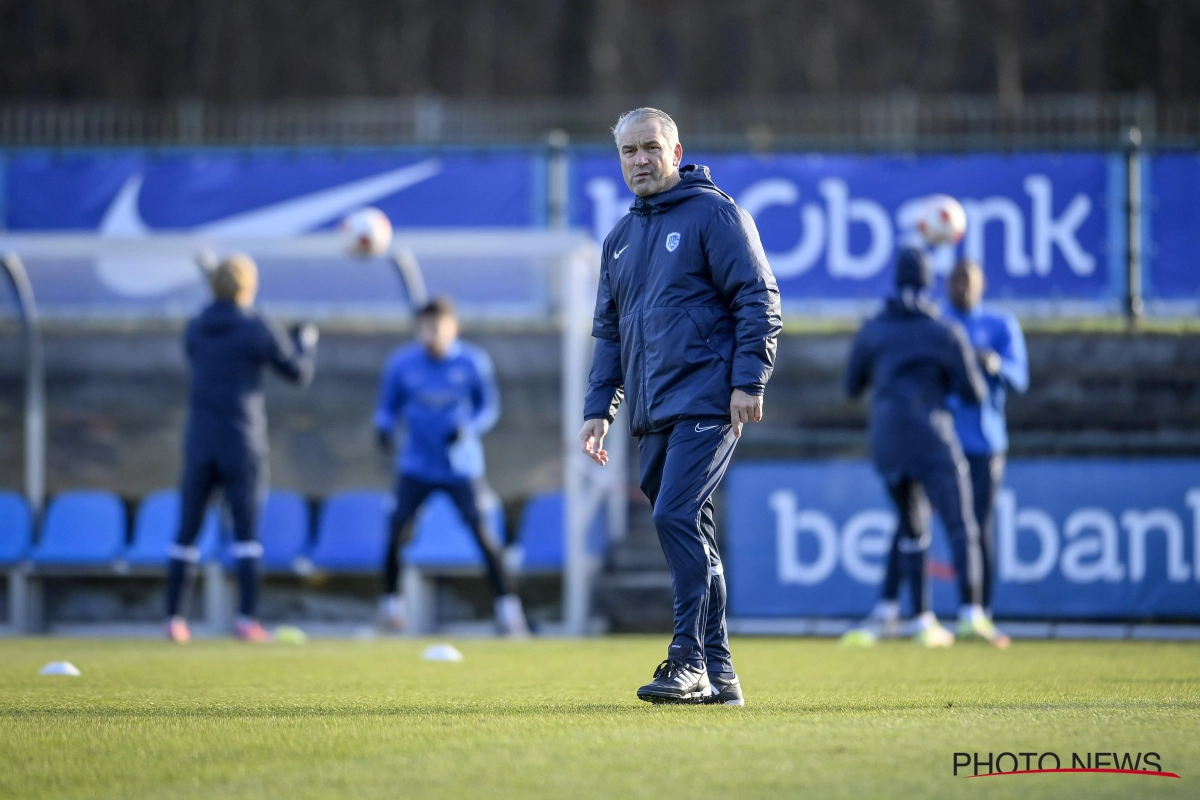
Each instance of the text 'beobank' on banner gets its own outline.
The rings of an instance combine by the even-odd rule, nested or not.
[[[1200,620],[1200,460],[1190,459],[1016,459],[1011,462],[995,510],[995,613],[999,618]],[[726,482],[725,550],[731,614],[744,617],[851,617],[866,614],[877,598],[896,517],[879,476],[867,461],[801,461],[797,462],[745,462],[732,467]],[[958,602],[945,532],[937,524],[931,556],[936,610],[951,613]]]

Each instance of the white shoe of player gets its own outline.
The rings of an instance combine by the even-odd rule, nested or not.
[[[882,600],[877,603],[870,616],[844,634],[841,639],[842,644],[849,646],[866,647],[873,646],[878,640],[899,638],[900,633],[899,604],[895,601]]]
[[[506,594],[495,599],[495,614],[497,625],[502,635],[511,638],[528,638],[531,634],[525,616],[522,603],[520,597],[515,594]]]
[[[933,612],[927,611],[919,616],[917,623],[917,631],[914,637],[914,642],[926,648],[943,648],[952,646],[956,640],[954,634],[940,624]]]
[[[384,595],[379,599],[378,618],[378,624],[381,630],[396,633],[405,631],[407,620],[404,598],[398,595]]]

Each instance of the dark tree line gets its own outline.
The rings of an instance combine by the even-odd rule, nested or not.
[[[896,91],[994,93],[1013,103],[1028,93],[1149,90],[1166,97],[1200,93],[1200,0],[369,0],[0,0],[0,97],[36,99],[179,99],[234,100],[430,94],[459,97],[527,98],[668,94],[682,97],[749,96]]]

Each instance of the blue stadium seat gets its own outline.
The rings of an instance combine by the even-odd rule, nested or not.
[[[323,505],[318,525],[317,541],[310,555],[311,562],[317,568],[332,571],[375,571],[381,568],[392,501],[390,494],[380,491],[363,490],[341,492],[330,496]]]
[[[565,498],[561,492],[548,492],[532,496],[526,504],[521,523],[519,541],[524,552],[523,569],[537,571],[562,570],[564,562]],[[603,507],[593,521],[588,537],[588,550],[593,553],[603,552],[607,539],[607,516]]]
[[[134,524],[133,542],[123,559],[132,566],[161,566],[166,563],[168,552],[176,537],[180,521],[180,496],[177,490],[159,490],[145,497],[138,507]],[[200,561],[208,561],[216,556],[220,542],[219,511],[210,507],[195,545],[200,549]]]
[[[413,540],[407,547],[404,554],[406,562],[419,567],[431,566],[469,567],[483,566],[482,556],[472,534],[449,497],[442,493],[436,493],[429,498],[416,519]],[[505,538],[503,510],[498,501],[485,511],[490,520],[494,530],[503,542]]]
[[[309,547],[310,529],[310,514],[307,502],[302,496],[294,492],[280,490],[269,493],[258,522],[258,538],[264,547],[262,565],[265,570],[274,572],[291,571],[296,559],[305,554]]]
[[[18,562],[28,554],[32,541],[32,517],[27,503],[24,497],[15,493],[5,491],[0,493],[0,564],[12,564]]]
[[[96,565],[112,562],[120,556],[125,544],[126,516],[123,504],[114,494],[102,491],[74,491],[64,493],[55,498],[48,508],[40,539],[32,554],[31,560],[37,565]]]

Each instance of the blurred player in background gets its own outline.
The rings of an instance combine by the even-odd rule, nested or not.
[[[990,639],[997,635],[982,608],[982,562],[968,469],[946,400],[952,392],[976,404],[986,397],[987,387],[962,327],[939,319],[939,310],[927,297],[933,274],[922,251],[907,247],[899,252],[895,275],[896,291],[879,314],[865,323],[855,339],[845,378],[846,393],[855,398],[871,386],[870,443],[872,456],[898,512],[898,523],[880,602],[864,625],[847,633],[846,643],[871,644],[881,635],[894,634],[898,626],[900,579],[907,574],[917,618],[917,641],[927,646],[949,646],[955,638],[933,616],[924,579],[925,552],[930,542],[928,503],[939,513],[952,542],[964,552],[965,564],[959,575],[960,596],[967,609],[963,620],[973,632]]]
[[[949,277],[947,318],[962,324],[973,346],[987,384],[987,391],[982,403],[977,405],[951,394],[948,404],[954,416],[956,430],[970,469],[975,515],[980,531],[983,576],[982,605],[991,618],[994,580],[994,533],[993,507],[996,494],[1003,481],[1008,442],[1005,413],[1007,392],[1025,393],[1029,384],[1028,361],[1024,337],[1016,318],[1010,313],[980,305],[987,285],[980,264],[965,259],[958,262]],[[955,542],[954,562],[956,571],[966,570],[966,554],[961,542]],[[960,609],[959,636],[971,636],[976,631],[963,617],[970,609]],[[1006,645],[1007,638],[998,635],[993,642]]]
[[[268,486],[268,439],[262,379],[267,366],[294,384],[306,385],[313,379],[318,332],[314,325],[299,325],[286,336],[252,310],[258,287],[257,265],[247,256],[235,253],[224,260],[209,274],[215,300],[187,325],[184,347],[191,366],[189,421],[186,434],[184,471],[181,483],[181,519],[177,540],[170,553],[167,583],[167,637],[177,642],[186,642],[191,637],[181,609],[190,569],[200,556],[195,544],[210,496],[220,485],[233,521],[235,541],[232,546],[239,588],[239,609],[235,634],[245,641],[264,641],[270,637],[256,619],[261,544],[256,539],[256,520]]]
[[[779,292],[752,218],[714,185],[705,166],[680,166],[683,153],[674,121],[661,110],[643,108],[622,115],[614,129],[624,179],[638,199],[605,240],[593,332],[596,344],[580,439],[583,451],[602,466],[608,460],[602,442],[626,392],[632,433],[638,440],[642,488],[653,505],[653,520],[672,575],[676,628],[666,659],[655,671],[653,681],[637,690],[638,698],[652,702],[744,704],[743,692],[731,661],[725,619],[726,593],[722,562],[716,545],[712,495],[726,470],[744,423],[761,420],[764,388],[772,373],[781,321]]]
[[[422,504],[433,492],[444,492],[453,502],[475,537],[484,557],[488,579],[495,596],[495,616],[502,634],[525,637],[529,633],[520,598],[513,591],[504,568],[501,545],[482,511],[487,490],[484,480],[484,455],[480,438],[492,429],[499,418],[499,396],[489,356],[481,348],[459,340],[459,325],[454,306],[447,298],[436,298],[417,313],[418,341],[396,350],[385,367],[375,420],[378,442],[387,453],[394,449],[394,431],[399,420],[405,423],[408,439],[397,460],[396,506],[391,519],[389,540],[386,548],[380,614],[383,626],[402,631],[406,622],[406,611],[400,591],[401,550],[411,535],[411,523]]]

